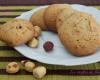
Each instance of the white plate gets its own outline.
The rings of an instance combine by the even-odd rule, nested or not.
[[[31,59],[36,60],[43,63],[58,65],[63,65],[67,66],[80,65],[86,64],[93,63],[100,61],[100,53],[99,49],[95,54],[89,56],[81,57],[77,57],[73,56],[68,52],[66,51],[68,50],[65,50],[62,44],[61,44],[57,35],[51,32],[45,32],[47,31],[43,32],[42,31],[42,35],[39,39],[39,46],[40,47],[36,48],[33,49],[29,47],[26,45],[22,45],[14,48],[18,51],[23,55]],[[74,9],[84,12],[86,12],[90,14],[95,17],[96,21],[99,22],[100,20],[100,11],[95,8],[91,7],[83,6],[84,5],[73,4],[75,5],[71,5]],[[24,13],[18,17],[17,18],[29,20],[32,14],[36,11],[42,8],[48,7],[46,6],[41,6],[35,9],[31,9],[33,10]],[[49,41],[48,40],[53,42],[55,46],[53,51],[48,53],[45,52],[43,48],[43,44],[45,41]]]

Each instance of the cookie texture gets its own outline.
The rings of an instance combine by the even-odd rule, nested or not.
[[[44,13],[44,20],[49,30],[56,32],[57,32],[56,27],[56,19],[58,15],[59,14],[65,9],[70,9],[70,6],[66,4],[51,4],[53,5],[49,5],[46,9]]]
[[[77,12],[73,9],[72,8],[68,9],[64,9],[57,17],[56,22],[56,28],[59,28],[64,22],[65,20],[66,22],[66,18],[67,19],[71,16],[72,16],[74,12]]]
[[[45,25],[44,18],[44,14],[45,8],[43,9],[41,9],[37,11],[31,16],[30,20],[33,25],[33,26],[37,26],[41,27],[42,30],[47,30],[47,26]]]
[[[99,46],[100,42],[100,27],[95,21],[93,17],[88,14],[81,12],[77,12],[75,13],[65,21],[62,25],[58,30],[58,34],[61,41],[67,50],[69,50],[73,55],[80,56],[84,56],[89,55],[94,53]]]
[[[15,19],[6,23],[1,26],[0,27],[0,40],[1,40],[7,43],[8,45],[13,46],[17,46],[25,43],[30,40],[31,40],[34,35],[34,30],[33,25],[28,21],[19,19]]]

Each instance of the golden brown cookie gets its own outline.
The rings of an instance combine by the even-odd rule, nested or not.
[[[34,29],[32,24],[28,21],[19,19],[15,19],[15,20],[10,21],[6,23],[1,26],[0,27],[0,40],[4,41],[5,42],[9,45],[11,46],[15,46],[23,44],[30,40],[31,40],[34,35]]]
[[[68,9],[68,11],[71,7],[67,4],[53,4],[49,6],[48,6],[45,11],[44,14],[44,20],[49,30],[56,32],[57,32],[56,27],[56,19],[59,13],[60,14],[64,9]]]
[[[57,16],[56,23],[56,27],[58,28],[63,24],[65,20],[69,18],[71,16],[72,16],[75,11],[76,10],[74,10],[70,8],[71,9],[65,9]]]
[[[61,41],[67,50],[68,49],[73,55],[80,56],[84,56],[89,55],[94,53],[98,47],[100,43],[100,27],[96,22],[93,17],[85,13],[81,12],[77,12],[75,13],[64,22],[58,30],[58,34]]]
[[[33,26],[37,26],[41,27],[42,30],[47,30],[47,26],[45,24],[43,16],[44,18],[44,14],[45,8],[40,10],[39,10],[34,13],[31,17],[30,21],[32,22]]]

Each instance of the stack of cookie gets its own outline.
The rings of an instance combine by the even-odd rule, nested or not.
[[[55,21],[58,19],[57,18],[60,13],[62,13],[62,12],[65,8],[69,13],[69,11],[73,11],[73,9],[69,6],[71,5],[65,4],[53,4],[51,5],[50,5],[46,8],[39,10],[33,14],[30,20],[34,26],[36,25],[40,26],[43,30],[49,30],[55,32],[57,32],[56,23],[59,23]]]
[[[38,11],[33,14],[30,20],[31,21],[33,25],[38,25],[44,30],[49,30],[55,32],[57,32],[60,39],[62,43],[65,47],[68,50],[74,55],[79,56],[83,56],[91,54],[95,52],[98,47],[99,49],[100,43],[100,27],[97,22],[96,22],[92,16],[86,13],[77,11],[71,8],[71,6],[67,4],[53,4],[51,5],[50,5],[46,8],[42,9]]]
[[[79,56],[84,56],[89,55],[95,52],[98,47],[99,49],[100,45],[100,27],[93,17],[90,15],[86,13],[77,11],[71,8],[71,6],[67,4],[52,4],[47,7],[37,11],[31,16],[30,21],[20,20],[13,20],[4,24],[4,25],[0,27],[0,39],[3,41],[7,42],[9,44],[14,46],[26,43],[27,42],[33,38],[35,34],[34,26],[38,26],[43,30],[48,30],[54,32],[56,32],[62,43],[66,49],[74,55]]]

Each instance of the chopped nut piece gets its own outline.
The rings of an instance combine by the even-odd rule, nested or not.
[[[25,65],[26,61],[27,62],[31,60],[22,60],[21,63],[23,65]]]
[[[39,37],[41,33],[41,28],[38,26],[34,26],[35,34],[34,35],[35,37]]]
[[[39,41],[38,43],[38,39],[34,38],[30,41],[29,41],[28,45],[30,46],[28,47],[34,48],[38,47]]]

